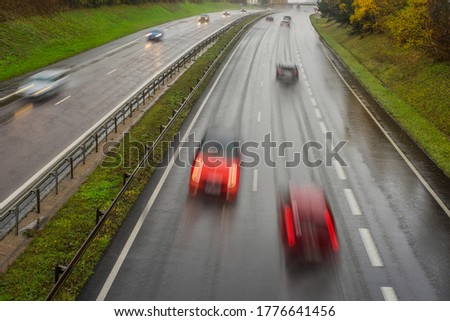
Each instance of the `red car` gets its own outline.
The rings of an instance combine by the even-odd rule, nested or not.
[[[200,193],[218,197],[230,202],[236,198],[238,191],[240,175],[240,144],[238,139],[229,135],[218,134],[208,132],[203,139],[199,150],[196,154],[191,171],[189,187],[191,196],[195,196]]]
[[[276,81],[281,80],[282,82],[289,83],[293,83],[297,81],[299,76],[298,67],[295,65],[276,64]]]
[[[296,257],[306,261],[315,262],[321,261],[330,254],[338,252],[339,248],[338,237],[334,218],[323,191],[319,187],[313,186],[301,186],[289,185],[288,190],[280,195],[279,208],[279,222],[283,244],[289,257]]]

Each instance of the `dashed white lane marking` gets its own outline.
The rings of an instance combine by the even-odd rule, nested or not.
[[[309,88],[307,88],[307,90],[310,96],[313,96],[312,90]]]
[[[303,64],[301,63],[299,63],[299,65],[302,69],[303,68]]]
[[[180,149],[176,149],[175,153],[165,170],[140,216],[129,237],[126,243],[118,257],[101,290],[96,299],[98,301],[106,300],[105,299],[120,269],[144,222],[163,186],[174,164]],[[222,76],[222,74],[226,71],[229,64],[242,43],[241,41],[236,47],[216,79],[192,120],[182,140],[182,141],[186,141],[189,134],[191,134],[192,130],[205,106]],[[249,30],[251,31],[256,25]]]
[[[317,103],[314,97],[311,97],[311,101],[313,106],[317,106]]]
[[[60,104],[65,101],[71,97],[71,95],[68,96],[54,104],[55,106]]]
[[[302,75],[304,80],[308,79],[307,78],[305,74],[303,73]]]
[[[346,188],[344,190],[345,196],[349,205],[353,215],[362,215],[362,213],[354,195],[352,189]]]
[[[324,122],[320,121],[319,124],[320,127],[323,134],[326,134],[327,130],[326,126]]]
[[[147,53],[145,51],[144,53],[139,56],[142,57],[146,55]]]
[[[346,180],[347,179],[344,171],[340,163],[334,159],[333,160],[333,167],[334,167],[339,179],[344,180]]]
[[[366,228],[358,228],[359,232],[363,241],[364,246],[371,262],[372,266],[377,267],[383,267],[383,263],[378,251],[375,245],[372,237],[369,230]]]
[[[309,88],[310,86],[309,82],[307,80],[304,81],[306,86],[307,87]]]
[[[257,115],[257,122],[260,122],[261,120],[261,112],[259,111]]]
[[[318,108],[314,108],[315,113],[317,118],[320,118],[318,119],[322,118],[322,116],[320,110]]]
[[[302,74],[305,74],[305,71],[301,66],[300,70]]]
[[[252,190],[255,192],[257,191],[258,179],[258,170],[256,169],[254,169],[253,174],[253,186]]]
[[[115,69],[111,70],[111,71],[106,74],[109,75],[115,72],[117,69]]]
[[[386,302],[387,301],[398,301],[398,299],[394,290],[392,287],[381,287],[381,291]]]

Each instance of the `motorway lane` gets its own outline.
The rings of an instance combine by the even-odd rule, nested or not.
[[[448,263],[450,259],[449,238],[450,220],[421,184],[342,82],[321,48],[319,40],[309,25],[307,14],[293,12],[293,30],[281,29],[278,24],[283,14],[278,14],[273,25],[262,20],[246,36],[230,61],[195,123],[194,132],[200,137],[211,123],[221,122],[227,125],[239,125],[242,140],[261,142],[268,132],[276,142],[291,142],[296,146],[281,157],[272,149],[272,160],[278,161],[275,169],[261,163],[254,167],[242,169],[239,195],[235,204],[224,204],[210,200],[188,198],[189,168],[173,167],[149,211],[145,207],[163,174],[162,169],[150,182],[80,296],[81,300],[105,299],[110,300],[377,300],[390,299],[411,300],[450,300]],[[278,188],[289,180],[300,183],[318,182],[323,185],[335,214],[340,240],[341,251],[334,261],[321,267],[301,267],[286,263],[280,243],[276,217],[276,197]],[[326,131],[332,131],[334,145],[340,139],[348,140],[341,153],[348,167],[322,166],[312,168],[302,165],[291,168],[284,167],[285,160],[292,160],[294,151],[301,151],[305,142],[316,141],[326,146]],[[284,86],[275,81],[274,65],[282,59],[293,59],[303,70],[298,85]],[[118,272],[108,289],[104,284],[141,213],[147,215]],[[311,158],[325,156],[322,150],[312,154]],[[265,152],[259,147],[256,151],[262,160]]]
[[[161,28],[165,31],[165,39],[159,43],[150,43],[145,40],[147,29],[55,64],[55,67],[70,67],[74,70],[67,88],[57,96],[45,102],[29,103],[20,100],[0,109],[0,144],[2,151],[0,162],[2,173],[0,180],[0,202],[3,202],[6,198],[56,156],[141,85],[155,76],[172,62],[196,43],[242,15],[235,10],[229,18],[223,18],[220,13],[210,13],[211,21],[208,25],[197,25],[195,16],[163,24]]]

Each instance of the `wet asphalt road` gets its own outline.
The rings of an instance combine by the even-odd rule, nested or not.
[[[394,148],[336,72],[308,19],[311,10],[303,8],[302,12],[292,11],[293,25],[291,30],[278,26],[283,14],[275,14],[275,22],[260,21],[244,38],[210,86],[184,126],[183,135],[193,132],[200,138],[211,123],[239,127],[241,140],[260,142],[269,132],[274,142],[293,142],[293,147],[280,156],[273,149],[269,154],[277,166],[271,167],[261,162],[254,167],[242,168],[239,194],[235,204],[222,203],[211,199],[193,199],[188,196],[189,167],[171,166],[158,170],[146,188],[81,294],[78,300],[400,300],[450,300],[450,219]],[[284,258],[277,224],[276,198],[278,189],[290,181],[300,184],[318,183],[325,189],[335,216],[340,242],[340,253],[331,263],[307,267],[290,263]],[[325,137],[325,132],[332,132],[333,146],[342,140],[348,141],[339,153],[347,165],[309,167],[302,164],[290,169],[284,165],[308,142],[315,141],[325,146],[331,141]],[[279,62],[295,62],[301,69],[299,83],[288,86],[276,82],[274,65]],[[449,179],[441,176],[437,180],[438,192],[448,203]],[[312,159],[326,159],[323,148],[308,155]],[[433,169],[426,169],[421,159],[419,166],[433,182]],[[265,152],[261,145],[253,150],[263,161]],[[180,158],[190,159],[186,149],[181,149]],[[370,98],[362,96],[362,100],[370,104]]]
[[[43,102],[30,103],[20,100],[0,108],[0,143],[2,155],[0,162],[2,173],[0,177],[0,203],[49,162],[140,86],[155,76],[195,44],[235,19],[243,15],[234,10],[232,17],[223,18],[220,13],[210,14],[211,22],[206,25],[197,25],[197,16],[166,23],[161,26],[165,33],[163,41],[159,43],[148,43],[144,37],[149,30],[144,30],[55,64],[51,67],[74,69],[66,88],[54,98]],[[16,88],[22,79],[18,78],[0,84],[1,88]]]

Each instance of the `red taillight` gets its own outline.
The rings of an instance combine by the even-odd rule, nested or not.
[[[202,157],[200,154],[196,157],[194,167],[193,169],[191,178],[193,182],[199,183],[201,175],[202,165]]]
[[[292,248],[295,244],[295,233],[294,222],[291,209],[290,207],[286,206],[285,208],[286,228],[288,245]]]
[[[328,207],[325,211],[325,217],[329,235],[331,241],[332,247],[334,252],[337,252],[339,248],[337,237],[335,229],[331,215],[328,209]]]
[[[237,162],[233,161],[232,165],[229,170],[228,184],[228,188],[233,188],[236,186],[238,179],[238,166]]]

